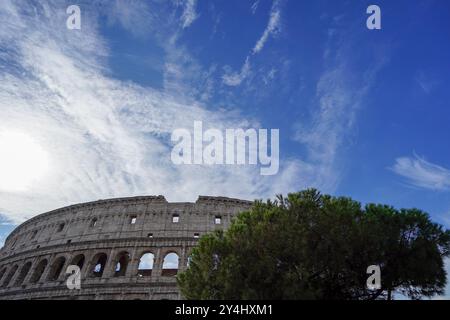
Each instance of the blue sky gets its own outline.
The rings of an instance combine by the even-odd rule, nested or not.
[[[0,243],[16,224],[39,213],[70,204],[104,198],[148,194],[164,194],[169,201],[194,201],[199,194],[229,196],[250,199],[266,197],[315,186],[326,193],[350,196],[364,203],[377,202],[402,207],[418,207],[430,213],[434,219],[450,228],[450,159],[449,138],[450,4],[447,0],[349,1],[250,0],[180,1],[4,1],[0,5],[0,144],[0,163],[4,169],[0,173]],[[175,166],[170,162],[171,132],[177,128],[191,128],[197,119],[212,128],[280,128],[280,169],[278,175],[264,177],[252,166]],[[81,30],[66,30],[66,9],[69,4],[79,4],[82,17]],[[382,30],[368,30],[366,9],[371,3],[381,7]],[[10,148],[25,160],[17,161],[11,156]]]

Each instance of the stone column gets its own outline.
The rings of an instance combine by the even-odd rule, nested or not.
[[[185,245],[182,245],[179,260],[178,272],[182,272],[186,270],[187,266],[187,249]]]
[[[66,259],[63,266],[61,271],[58,277],[55,281],[65,281],[68,275],[66,273],[68,267],[70,263],[70,257],[65,257]]]
[[[161,248],[158,247],[155,254],[153,268],[152,272],[152,276],[158,277],[161,276],[162,272],[163,259],[165,258],[161,256],[162,251]]]
[[[134,277],[137,275],[140,259],[139,252],[135,247],[130,253],[130,259],[126,272],[125,277]]]
[[[40,261],[41,260],[39,256],[35,257],[32,261],[31,259],[32,265],[28,273],[24,279],[23,284],[30,284],[29,282],[31,278],[34,273],[34,272]]]
[[[22,268],[24,265],[23,261],[19,261],[21,262],[14,263],[13,268],[17,263],[18,267],[11,279],[7,287],[8,288],[14,287],[16,286],[15,284],[16,280],[18,277]]]
[[[107,261],[106,261],[102,278],[110,278],[114,277],[116,266],[118,261],[116,259],[117,254],[121,251],[115,249],[111,249],[108,255]]]
[[[47,258],[48,263],[39,281],[37,282],[40,283],[47,282],[47,278],[49,274],[54,262],[54,258],[56,257],[56,254],[54,253]]]
[[[85,263],[83,267],[84,270],[83,270],[81,274],[83,276],[81,277],[82,281],[90,277],[92,270],[94,266],[92,264],[96,262],[92,262],[92,260],[95,254],[95,251],[91,250],[88,250],[88,251],[84,253],[85,257]]]

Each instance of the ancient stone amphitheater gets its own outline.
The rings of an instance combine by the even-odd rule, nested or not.
[[[104,200],[74,205],[59,209],[36,216],[17,227],[8,237],[4,246],[0,251],[0,299],[182,299],[177,288],[175,274],[187,268],[190,253],[202,234],[218,229],[227,228],[233,216],[251,207],[251,202],[221,197],[208,197],[200,196],[195,203],[169,203],[162,195]],[[77,265],[81,270],[81,289],[69,289],[66,283],[69,276],[66,272],[69,265]]]

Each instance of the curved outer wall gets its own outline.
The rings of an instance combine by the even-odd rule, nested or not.
[[[221,197],[199,197],[195,203],[168,203],[162,195],[105,200],[69,206],[36,216],[16,228],[8,237],[4,246],[0,251],[0,299],[181,299],[174,275],[186,269],[190,252],[197,242],[199,236],[211,231],[228,227],[233,216],[251,207],[252,202]],[[81,289],[69,290],[66,284],[67,276],[65,272],[69,265],[79,265],[81,269]],[[151,253],[153,258],[153,267],[149,270],[140,270],[141,257],[146,253]],[[172,252],[178,256],[178,268],[172,263],[164,263],[164,258]]]

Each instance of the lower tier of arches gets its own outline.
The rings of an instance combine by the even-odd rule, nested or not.
[[[92,299],[92,293],[87,291],[93,286],[100,288],[104,286],[111,286],[115,288],[127,288],[126,292],[132,292],[134,287],[145,288],[146,291],[142,297],[142,292],[138,294],[142,299],[154,298],[152,291],[157,292],[161,299],[173,299],[179,297],[175,276],[179,272],[187,268],[190,252],[193,246],[182,246],[126,247],[104,248],[100,244],[98,248],[74,249],[69,251],[54,250],[54,252],[33,255],[29,254],[23,258],[17,257],[12,261],[0,261],[0,298],[37,299],[42,298],[47,299],[52,297],[52,292],[59,292],[53,296],[57,298],[68,297]],[[81,288],[73,290],[67,284],[68,277],[72,275],[68,270],[70,265],[78,267]],[[163,291],[159,289],[171,287],[170,291]],[[130,293],[129,298],[135,295]],[[118,293],[114,293],[116,299]],[[94,295],[95,300],[99,297]],[[44,294],[41,298],[39,294]]]

